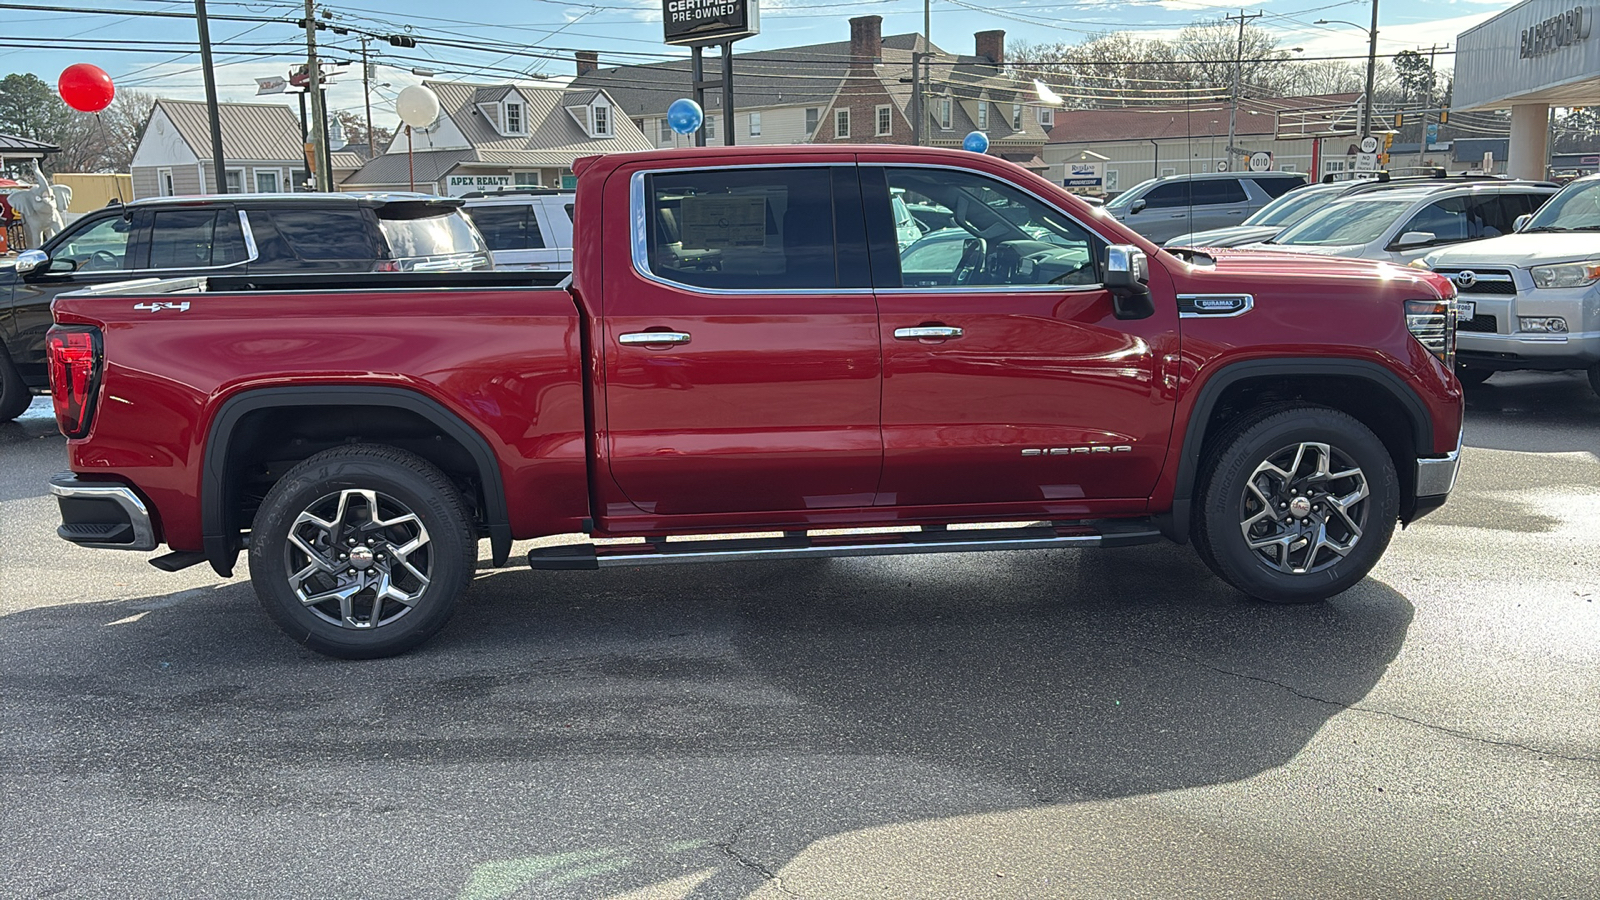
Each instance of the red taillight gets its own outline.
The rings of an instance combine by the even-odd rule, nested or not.
[[[88,433],[100,375],[101,349],[99,329],[82,326],[55,326],[48,332],[46,342],[49,376],[55,413],[59,428],[68,438],[81,438]]]

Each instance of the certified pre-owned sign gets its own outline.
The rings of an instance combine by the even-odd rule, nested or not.
[[[736,40],[759,33],[759,19],[758,0],[663,0],[664,43],[676,45],[708,44]]]

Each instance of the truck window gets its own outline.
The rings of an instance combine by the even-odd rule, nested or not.
[[[229,209],[194,209],[190,210],[159,210],[152,215],[150,269],[187,269],[226,265],[244,260],[246,253],[237,225],[236,213]]]
[[[114,215],[102,219],[70,236],[54,248],[52,256],[57,259],[70,260],[77,264],[77,271],[107,271],[127,269],[126,256],[130,225],[127,219]]]
[[[302,260],[376,260],[378,255],[370,239],[371,230],[365,211],[358,209],[274,209],[269,213],[277,234],[291,247],[294,256]]]
[[[646,181],[647,222],[646,247],[650,272],[663,279],[693,286],[735,290],[825,289],[837,287],[831,177],[827,167],[786,169],[706,170],[648,175]]]
[[[932,231],[900,250],[900,288],[937,289],[967,286],[1084,286],[1098,284],[1096,237],[1060,210],[1006,183],[966,171],[923,168],[888,168],[886,174],[891,194],[903,194],[906,203],[945,210],[952,226]]]

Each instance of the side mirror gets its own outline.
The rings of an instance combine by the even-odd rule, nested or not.
[[[1413,231],[1402,234],[1396,243],[1397,248],[1407,248],[1430,244],[1436,240],[1436,236],[1433,232]]]
[[[14,265],[16,273],[21,276],[25,276],[47,267],[50,262],[50,258],[44,251],[36,249],[29,249],[19,254]]]
[[[1523,230],[1532,218],[1532,214],[1521,214],[1514,221],[1513,232],[1519,232]]]
[[[1129,214],[1137,214],[1147,207],[1147,202],[1143,199],[1138,199],[1131,204],[1129,210]]]
[[[1103,285],[1112,294],[1114,317],[1123,320],[1133,320],[1147,318],[1155,313],[1154,303],[1148,285],[1149,277],[1148,260],[1144,252],[1133,245],[1114,245],[1107,245],[1103,262]]]

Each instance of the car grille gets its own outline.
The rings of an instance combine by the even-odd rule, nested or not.
[[[1495,269],[1437,269],[1438,274],[1447,276],[1455,284],[1460,294],[1514,295],[1517,291],[1510,271]],[[1471,272],[1473,276],[1469,279],[1462,278],[1464,272]]]
[[[1492,315],[1480,314],[1474,316],[1470,319],[1458,323],[1458,331],[1494,334],[1498,331],[1496,318]]]

